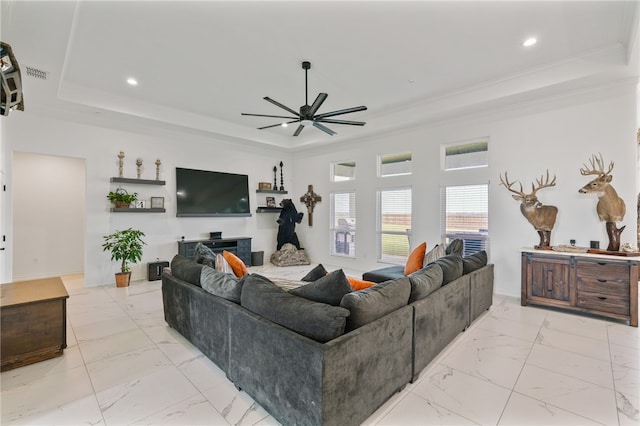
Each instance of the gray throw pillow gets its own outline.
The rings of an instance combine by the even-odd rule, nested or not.
[[[180,255],[175,255],[171,262],[171,272],[173,276],[179,279],[195,285],[200,286],[200,276],[203,265],[197,263]]]
[[[241,296],[241,305],[250,311],[261,316],[266,319],[323,344],[344,334],[346,319],[350,312],[346,309],[316,302],[299,297],[283,290],[266,278],[257,274],[246,275]]]
[[[469,273],[481,268],[487,264],[488,260],[486,251],[483,250],[466,257],[462,259],[463,261],[463,274]]]
[[[313,282],[293,289],[289,293],[314,301],[335,306],[339,306],[343,296],[352,291],[351,286],[344,273],[341,269],[339,269],[325,275]]]
[[[300,280],[302,281],[313,282],[327,275],[328,272],[321,263],[315,267]]]
[[[203,266],[201,272],[200,282],[203,289],[208,292],[215,295],[239,304],[241,300],[241,295],[243,283],[243,279],[231,274],[222,273],[208,266]]]
[[[398,309],[403,306],[407,305],[411,290],[411,284],[408,277],[403,277],[393,280],[387,281],[366,289],[349,293],[343,297],[340,306],[347,308],[350,312],[347,322],[346,331],[350,331],[369,323],[385,315]]]
[[[458,254],[462,256],[463,254],[464,247],[464,243],[462,239],[455,239],[450,242],[446,248],[446,253],[447,255],[452,254]]]
[[[441,266],[436,263],[432,263],[422,269],[411,274],[408,277],[411,283],[411,292],[409,300],[409,303],[422,299],[441,287],[443,279],[443,272]]]
[[[215,268],[215,264],[216,254],[208,247],[201,243],[197,243],[197,244],[194,250],[194,258],[196,262],[210,267]]]
[[[442,269],[443,275],[443,279],[442,286],[462,276],[463,272],[463,264],[461,255],[457,254],[450,254],[438,259],[433,263],[440,265]]]

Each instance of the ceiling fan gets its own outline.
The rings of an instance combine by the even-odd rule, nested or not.
[[[305,71],[305,105],[301,106],[298,112],[268,97],[262,98],[294,115],[290,116],[269,115],[261,114],[241,113],[241,115],[261,117],[267,117],[287,119],[292,121],[265,126],[257,128],[261,130],[274,127],[287,125],[293,123],[300,123],[292,136],[298,136],[305,126],[313,126],[332,136],[337,133],[322,124],[343,124],[350,125],[363,126],[367,123],[360,121],[340,120],[329,118],[335,116],[354,112],[367,110],[367,106],[360,106],[318,114],[316,114],[319,109],[328,96],[326,93],[319,93],[312,105],[308,104],[307,74],[311,66],[310,62],[304,61],[301,66]]]

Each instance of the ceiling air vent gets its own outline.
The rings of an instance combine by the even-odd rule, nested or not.
[[[28,76],[45,80],[47,79],[47,72],[39,69],[28,66],[26,66],[25,65],[27,77]]]

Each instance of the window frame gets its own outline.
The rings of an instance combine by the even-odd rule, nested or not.
[[[377,251],[377,261],[385,263],[398,264],[405,263],[407,258],[411,251],[411,235],[413,215],[413,189],[411,185],[405,185],[403,186],[378,188],[376,192],[376,229]],[[382,207],[383,192],[399,191],[408,190],[410,197],[409,215],[410,227],[403,231],[382,231],[383,221],[383,211]],[[407,242],[407,250],[406,255],[400,256],[392,256],[384,254],[383,235],[387,235],[406,236]]]
[[[330,192],[330,208],[329,241],[330,245],[328,253],[332,256],[355,258],[357,251],[355,246],[357,231],[357,223],[356,219],[357,209],[357,195],[355,190],[344,189],[346,190],[335,190]],[[336,225],[336,209],[335,194],[352,194],[353,198],[353,214],[350,212],[350,219],[354,220],[353,224],[348,223],[344,226]],[[344,241],[338,241],[338,234],[342,234]],[[340,246],[341,251],[337,250]],[[347,251],[343,252],[346,247]]]

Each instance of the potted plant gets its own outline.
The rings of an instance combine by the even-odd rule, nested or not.
[[[114,204],[116,208],[128,208],[132,202],[137,201],[137,193],[129,194],[128,195],[127,191],[121,188],[119,188],[115,191],[110,191],[107,196],[110,202]]]
[[[116,231],[109,235],[103,237],[105,241],[102,246],[104,251],[111,251],[111,260],[121,261],[121,272],[115,274],[116,282],[117,287],[125,287],[129,285],[131,270],[129,264],[134,264],[140,261],[142,257],[142,247],[145,243],[141,238],[146,235],[141,231],[129,228],[122,231]]]

